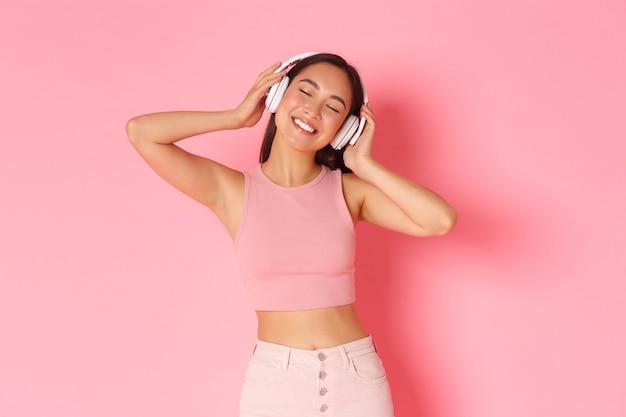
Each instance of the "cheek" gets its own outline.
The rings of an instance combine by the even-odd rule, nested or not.
[[[289,119],[288,113],[284,111],[281,111],[280,105],[275,114],[275,122],[277,129],[281,130],[285,125],[285,124]]]
[[[288,89],[284,94],[281,100],[281,104],[285,103],[286,104],[290,106],[295,106],[302,105],[304,99],[301,94],[298,94],[297,90],[292,89]]]
[[[336,131],[340,129],[345,121],[345,118],[335,117],[333,118],[331,118],[331,125],[334,131],[335,130]]]
[[[290,113],[296,108],[303,106],[293,95],[289,95],[285,94],[281,100],[277,108],[276,113],[276,117],[277,123],[279,118],[284,119],[288,118]]]

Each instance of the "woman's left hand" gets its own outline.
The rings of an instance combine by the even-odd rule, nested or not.
[[[354,145],[348,145],[344,152],[344,164],[351,169],[357,178],[349,176],[350,180],[344,182],[344,191],[352,199],[360,202],[357,215],[359,219],[375,224],[388,229],[414,236],[433,236],[448,233],[456,224],[456,212],[447,202],[434,192],[390,170],[376,161],[372,155],[373,140],[376,126],[370,103],[362,105],[361,116],[367,119],[363,131]]]
[[[361,110],[361,117],[364,117],[366,120],[363,131],[354,145],[347,144],[343,157],[345,165],[358,175],[359,167],[366,163],[373,161],[372,152],[374,135],[376,126],[370,102],[362,105]]]

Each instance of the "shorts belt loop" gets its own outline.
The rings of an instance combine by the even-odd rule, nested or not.
[[[289,348],[285,350],[282,360],[281,367],[281,371],[287,371],[290,359],[291,349]]]
[[[350,365],[350,360],[348,356],[348,354],[345,348],[343,345],[338,347],[339,350],[343,361],[344,369],[349,369]]]

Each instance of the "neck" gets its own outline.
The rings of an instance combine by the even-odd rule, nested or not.
[[[279,147],[273,147],[267,160],[262,166],[263,171],[268,178],[277,184],[286,187],[294,187],[306,184],[312,181],[320,174],[322,167],[315,162],[315,154],[281,151]]]

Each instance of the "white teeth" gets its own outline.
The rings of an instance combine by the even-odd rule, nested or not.
[[[316,130],[312,127],[300,119],[294,119],[295,124],[297,125],[304,130],[310,133],[314,133]]]

